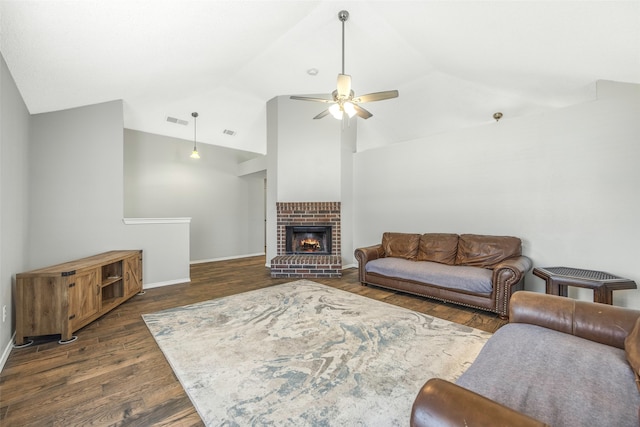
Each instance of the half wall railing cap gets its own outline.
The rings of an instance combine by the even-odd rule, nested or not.
[[[166,218],[123,218],[123,223],[129,225],[152,224],[177,224],[190,223],[192,218],[190,217],[168,217]]]

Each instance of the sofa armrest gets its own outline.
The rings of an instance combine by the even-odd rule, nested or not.
[[[365,267],[366,263],[372,260],[384,257],[385,253],[383,248],[381,244],[378,244],[367,247],[359,248],[355,250],[354,255],[358,262],[359,266],[359,281],[364,284],[366,271],[365,272]]]
[[[508,275],[508,283],[512,285],[521,281],[525,274],[530,271],[533,265],[531,259],[525,256],[519,256],[506,259],[497,264],[493,268],[494,283],[502,275]]]
[[[442,379],[432,378],[421,389],[413,404],[410,422],[410,427],[451,427],[456,426],[465,427],[469,426],[478,427],[512,426],[531,427],[541,427],[547,425],[469,390]]]
[[[524,279],[527,272],[532,268],[533,264],[531,260],[525,256],[519,256],[506,259],[497,264],[493,268],[492,283],[495,296],[496,312],[505,320],[508,316],[508,308],[510,299],[513,293],[524,288]]]
[[[555,330],[607,345],[624,349],[624,340],[633,328],[640,314],[639,310],[592,302],[575,300],[570,298],[526,291],[520,291],[513,294],[509,308],[509,321],[515,323],[527,323]]]

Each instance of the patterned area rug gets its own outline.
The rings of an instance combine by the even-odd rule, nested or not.
[[[412,402],[421,386],[432,376],[455,381],[475,358],[491,334],[306,280],[294,282],[146,315],[143,318],[203,420],[207,426],[408,426]]]

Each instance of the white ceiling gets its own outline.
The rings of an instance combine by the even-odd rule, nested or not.
[[[595,99],[594,82],[600,79],[640,83],[640,1],[363,1],[65,0],[1,0],[1,38],[0,49],[31,114],[123,99],[125,128],[193,140],[191,112],[198,111],[198,141],[260,153],[266,152],[266,101],[278,95],[331,93],[341,66],[341,24],[336,14],[344,8],[351,13],[346,25],[346,73],[352,75],[355,95],[398,88],[399,98],[365,105],[375,116],[359,123],[359,135],[382,145],[492,121],[493,112],[502,111],[504,120]],[[166,122],[167,115],[189,121],[187,127]],[[224,128],[238,132],[234,137],[222,134]],[[306,74],[311,67],[320,70],[316,77]],[[324,109],[324,104],[317,104],[317,113]]]

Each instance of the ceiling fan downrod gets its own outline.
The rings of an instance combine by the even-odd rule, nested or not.
[[[339,19],[342,23],[342,74],[345,74],[345,22],[348,20],[349,16],[349,12],[345,10],[343,10],[338,13],[338,17]]]

